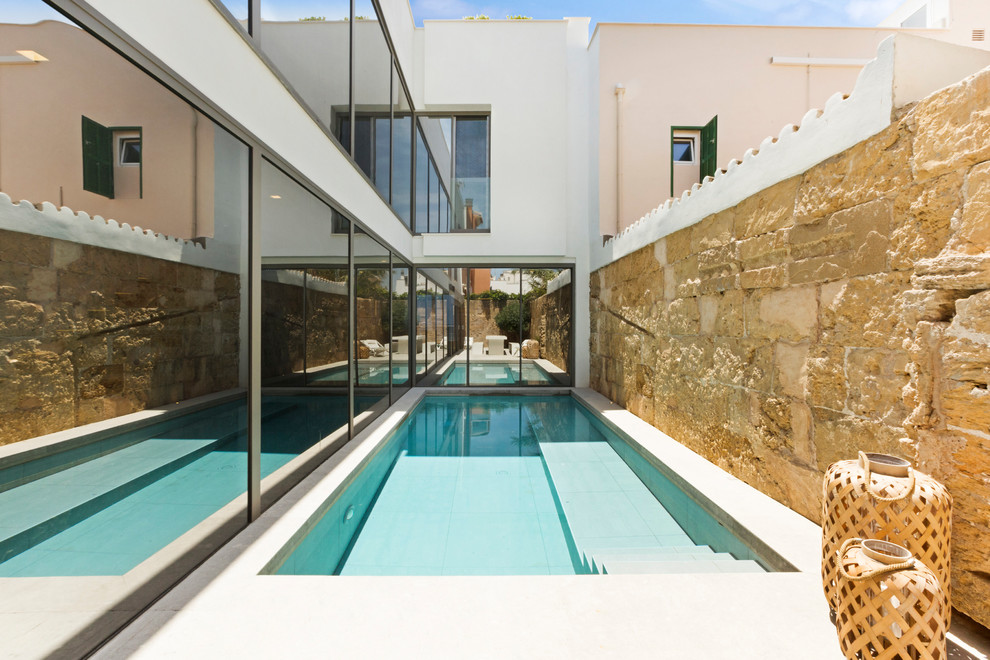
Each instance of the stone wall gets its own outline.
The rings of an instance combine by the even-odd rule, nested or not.
[[[591,279],[591,382],[596,389],[727,470],[815,521],[820,518],[822,474],[829,464],[864,449],[902,455],[947,485],[955,500],[953,528],[953,605],[990,626],[990,114],[990,69],[919,102],[884,131],[806,171],[594,272]]]
[[[239,279],[237,275],[144,256],[0,229],[0,445],[238,386],[239,348]]]
[[[262,379],[275,378],[301,372],[305,366],[310,369],[347,360],[348,310],[346,295],[310,288],[306,292],[304,324],[304,304],[302,287],[295,284],[264,280],[262,284]],[[388,343],[387,299],[357,298],[356,328],[359,339],[375,339],[384,344]]]
[[[570,355],[570,334],[572,318],[572,285],[567,285],[529,302],[530,308],[530,330],[529,337],[538,340],[540,344],[540,357],[547,360],[565,372],[569,371]]]
[[[489,299],[472,299],[466,302],[469,306],[469,334],[477,341],[483,341],[487,335],[502,335],[501,331],[495,322],[495,318],[507,303],[518,304],[514,299],[503,303],[497,303]]]

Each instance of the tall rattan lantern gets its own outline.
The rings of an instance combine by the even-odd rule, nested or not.
[[[838,550],[846,539],[857,537],[885,540],[903,546],[932,570],[941,583],[946,599],[950,605],[950,564],[951,498],[944,486],[927,475],[913,470],[908,461],[888,455],[860,452],[858,460],[839,461],[830,466],[824,480],[822,572],[824,590],[832,611],[837,609],[836,583],[838,575]]]
[[[945,660],[948,604],[939,579],[904,547],[883,540],[846,539],[838,553],[837,610],[836,626],[842,651],[847,659],[904,660]]]

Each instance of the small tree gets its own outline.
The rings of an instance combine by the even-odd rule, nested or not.
[[[495,317],[495,323],[503,334],[511,341],[520,342],[520,308],[522,308],[522,336],[528,335],[530,323],[530,316],[529,305],[524,302],[512,302],[504,307]]]

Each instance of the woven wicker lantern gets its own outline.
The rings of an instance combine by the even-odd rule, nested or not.
[[[948,604],[939,580],[932,571],[914,558],[906,548],[884,541],[853,538],[846,541],[838,552],[837,613],[836,625],[841,649],[847,659],[904,660],[945,660]]]
[[[838,550],[846,539],[856,537],[881,539],[903,546],[935,573],[950,604],[950,564],[951,498],[945,487],[927,475],[913,470],[907,461],[891,456],[860,452],[859,459],[835,462],[827,471],[824,482],[823,537],[822,577],[825,594],[833,611],[837,608],[836,582],[838,575]]]

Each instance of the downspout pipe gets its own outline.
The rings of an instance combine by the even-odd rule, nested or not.
[[[613,235],[618,235],[620,230],[620,224],[622,213],[622,110],[624,95],[626,90],[624,84],[620,83],[615,85],[614,92],[616,99],[616,211],[615,226]]]

